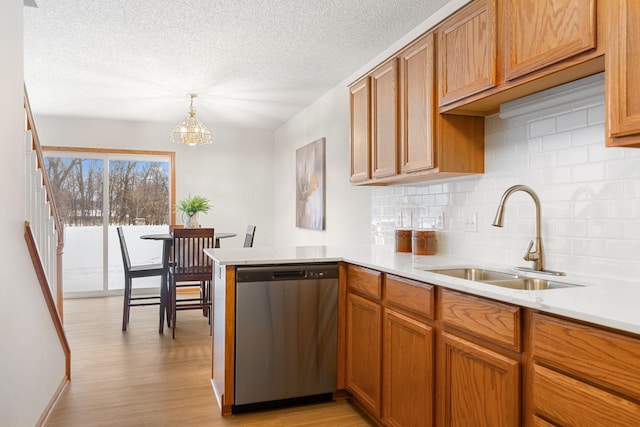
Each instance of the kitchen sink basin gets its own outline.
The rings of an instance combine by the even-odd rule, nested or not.
[[[445,268],[447,269],[428,270],[426,271],[463,279],[474,281],[487,281],[494,280],[515,279],[519,277],[515,274],[477,268]]]
[[[518,277],[517,278],[500,280],[487,280],[482,282],[485,283],[502,287],[521,290],[539,290],[554,289],[574,287],[579,285],[570,284],[566,283],[536,278]]]
[[[520,276],[517,274],[471,267],[459,267],[457,268],[447,268],[430,270],[424,270],[426,271],[449,276],[511,289],[524,290],[542,290],[551,289],[568,288],[581,285],[572,284],[550,280]]]

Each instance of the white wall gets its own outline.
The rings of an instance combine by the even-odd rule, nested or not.
[[[470,0],[451,0],[444,7],[357,70],[350,76],[281,127],[275,133],[274,186],[275,191],[274,220],[275,243],[279,246],[324,244],[329,245],[341,245],[368,244],[371,240],[370,220],[371,210],[370,196],[372,188],[351,186],[349,182],[350,169],[349,158],[349,102],[347,86],[365,73],[468,2]],[[295,150],[322,137],[326,137],[326,231],[319,231],[296,228],[295,215]]]
[[[439,213],[444,212],[443,229],[437,232],[439,254],[443,254],[511,265],[531,266],[521,259],[527,244],[534,236],[535,207],[531,198],[523,193],[516,193],[506,202],[504,228],[491,227],[501,196],[507,188],[516,184],[526,184],[533,188],[541,200],[542,214],[542,233],[548,269],[618,279],[627,279],[640,276],[640,149],[626,148],[606,148],[604,138],[605,116],[603,75],[594,78],[597,93],[584,99],[584,89],[563,105],[546,104],[518,117],[502,119],[496,115],[486,118],[485,143],[485,174],[470,178],[457,179],[420,186],[377,188],[372,192],[374,241],[393,245],[393,230],[401,212],[414,211],[414,227],[434,227]],[[466,223],[477,213],[477,231]],[[549,98],[560,103],[565,91]]]
[[[2,205],[0,212],[0,222],[3,231],[0,264],[2,275],[0,282],[0,373],[0,426],[34,426],[64,378],[65,368],[65,359],[32,266],[23,235],[25,213],[24,206],[24,112],[23,107],[23,0],[5,0],[0,3],[0,54],[3,64],[0,68],[0,139],[2,146],[0,174],[0,198]]]
[[[273,173],[273,133],[268,131],[233,129],[211,129],[214,136],[214,144],[192,147],[173,144],[169,140],[169,133],[175,124],[48,116],[37,115],[37,106],[32,106],[36,112],[36,126],[43,145],[56,146],[106,148],[142,150],[176,151],[176,202],[189,194],[198,194],[210,199],[214,207],[208,214],[200,215],[199,221],[204,226],[213,226],[219,231],[238,233],[238,237],[222,240],[222,247],[242,247],[247,224],[257,225],[254,246],[273,246],[273,190],[271,177]],[[176,222],[182,222],[177,213]]]
[[[367,244],[369,240],[370,189],[350,186],[349,181],[348,96],[346,88],[341,86],[334,89],[275,132],[274,202],[274,222],[276,246],[334,245],[346,244]],[[296,204],[295,166],[297,149],[322,137],[326,138],[326,231],[320,231],[297,228],[295,216]]]

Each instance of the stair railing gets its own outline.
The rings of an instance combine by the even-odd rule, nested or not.
[[[24,92],[25,124],[25,171],[26,175],[25,184],[25,211],[26,219],[29,223],[33,237],[46,277],[49,290],[55,302],[56,315],[63,321],[62,256],[64,244],[64,228],[56,207],[51,184],[47,175],[39,137],[35,125],[26,87]]]

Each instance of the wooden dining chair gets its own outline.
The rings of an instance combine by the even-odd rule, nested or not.
[[[134,265],[134,267],[131,263],[122,227],[117,227],[117,232],[119,240],[123,262],[124,270],[124,299],[123,310],[122,331],[126,331],[130,316],[130,307],[139,306],[160,305],[160,325],[159,330],[162,334],[164,323],[164,312],[166,303],[163,299],[162,292],[157,295],[139,296],[136,297],[132,296],[132,289],[133,279],[137,278],[159,276],[161,279],[163,272],[163,264]]]
[[[252,247],[253,245],[254,238],[255,234],[256,226],[250,225],[248,225],[246,233],[243,247]]]
[[[174,339],[177,322],[176,311],[199,309],[206,313],[211,323],[211,284],[213,271],[211,259],[203,253],[203,249],[215,247],[214,228],[175,228],[173,232],[173,262],[170,269],[170,290],[169,294],[171,311],[171,321],[173,329],[172,335]],[[193,287],[195,282],[200,284],[200,297],[193,297],[177,298],[177,289],[181,287]]]
[[[169,232],[172,236],[175,229],[183,229],[186,227],[182,224],[169,224]],[[168,310],[167,315],[167,322],[170,327],[171,325],[171,314],[172,316],[171,310]],[[205,292],[206,281],[205,283],[204,281],[200,283],[200,291],[201,293]],[[173,263],[173,251],[171,251],[169,257],[169,262],[171,266]],[[203,315],[208,316],[208,309],[203,309]]]

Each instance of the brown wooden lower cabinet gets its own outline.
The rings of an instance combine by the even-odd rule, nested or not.
[[[381,351],[382,313],[380,304],[368,300],[352,293],[348,293],[347,297],[346,342],[346,388],[361,405],[373,415],[379,418],[381,414]]]
[[[423,323],[386,308],[384,313],[383,370],[383,420],[385,425],[398,427],[402,426],[424,427],[433,426],[434,378],[434,333],[433,328]]]
[[[553,425],[570,426],[640,426],[640,339],[596,327],[539,313],[533,313],[531,325],[531,348],[534,362],[531,367],[531,396],[525,396],[532,401],[532,420],[545,419]]]
[[[512,427],[520,424],[520,363],[514,360],[473,343],[445,332],[443,338],[444,356],[443,377],[443,397],[445,404],[444,413],[445,427],[467,427],[471,426],[486,427]]]
[[[382,425],[401,427],[518,427],[582,426],[595,427],[640,427],[640,336],[626,333],[424,283],[359,267],[347,269],[349,278],[345,314],[345,381],[347,392]]]

